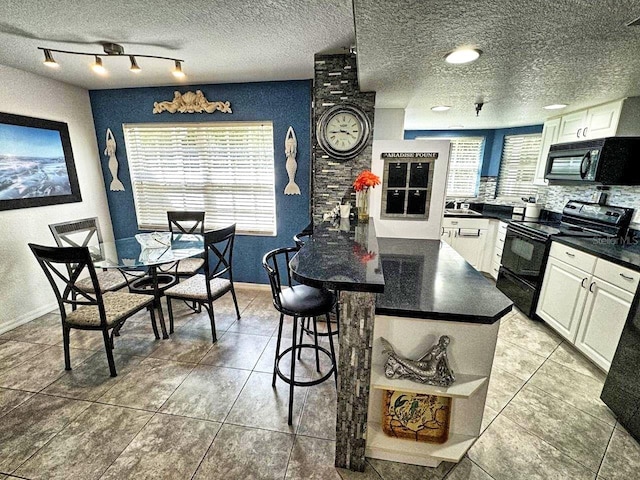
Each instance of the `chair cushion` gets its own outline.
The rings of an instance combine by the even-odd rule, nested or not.
[[[153,301],[153,296],[136,294],[119,291],[114,292],[107,292],[103,294],[103,300],[105,309],[107,326],[112,326],[124,318],[128,317]],[[80,306],[78,309],[67,314],[66,322],[71,325],[100,327],[100,321],[99,311],[97,306]]]
[[[96,270],[97,279],[100,286],[101,292],[115,291],[127,285],[127,280],[123,274],[116,269],[110,269],[105,271],[101,270]],[[86,277],[76,282],[76,286],[83,291],[91,293],[95,293],[94,291],[93,284],[90,277]],[[144,275],[144,272],[129,272],[127,273],[137,277]]]
[[[304,285],[296,285],[286,289],[283,289],[280,295],[281,304],[283,309],[300,316],[316,316],[323,315],[331,311],[335,302],[335,295],[330,291],[316,288]]]
[[[177,275],[184,275],[195,274],[204,264],[204,259],[200,258],[186,258],[178,262],[177,269]]]
[[[207,301],[206,278],[204,274],[197,274],[166,290],[164,295],[172,297]],[[231,283],[228,279],[222,278],[215,278],[210,281],[212,300],[220,297],[231,289]]]

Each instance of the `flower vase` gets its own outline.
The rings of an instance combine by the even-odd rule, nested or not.
[[[356,205],[358,209],[358,222],[363,223],[367,223],[369,220],[369,188],[364,188],[363,190],[356,192]]]

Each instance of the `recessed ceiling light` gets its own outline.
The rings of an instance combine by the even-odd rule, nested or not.
[[[544,109],[551,110],[563,109],[563,108],[567,107],[567,104],[552,104],[543,107]]]
[[[437,112],[446,111],[450,109],[452,107],[444,105],[439,105],[441,106],[435,106],[431,108],[431,110]]]
[[[472,48],[460,48],[448,53],[445,57],[445,61],[452,64],[461,64],[468,63],[474,61],[479,58],[482,52],[481,50]]]
[[[450,125],[446,128],[451,129],[460,129],[464,128],[464,126],[459,124],[455,125]]]

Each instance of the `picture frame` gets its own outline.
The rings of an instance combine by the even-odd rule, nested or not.
[[[77,202],[82,201],[67,123],[0,112],[0,211]]]

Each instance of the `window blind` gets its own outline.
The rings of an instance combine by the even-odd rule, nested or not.
[[[511,135],[505,136],[497,186],[497,195],[500,197],[528,197],[535,194],[537,190],[533,183],[535,176],[536,166],[540,150],[541,140],[541,134],[528,134],[526,135]]]
[[[481,159],[484,141],[484,137],[460,137],[451,139],[451,146],[447,184],[446,195],[450,197],[476,197],[478,193],[479,176],[481,164]]]
[[[271,122],[212,123],[152,124],[127,124],[123,125],[138,224],[139,229],[167,229],[167,210],[205,210],[206,229],[236,223],[239,233],[270,235],[276,235],[273,133]]]

